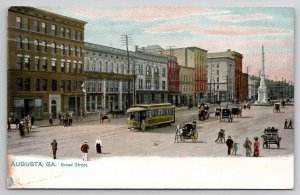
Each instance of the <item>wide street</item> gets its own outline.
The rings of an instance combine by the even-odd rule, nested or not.
[[[264,157],[288,155],[293,154],[294,148],[294,129],[283,129],[285,119],[289,119],[294,117],[294,106],[287,106],[281,109],[281,113],[273,113],[273,107],[269,106],[252,106],[250,110],[242,110],[242,118],[234,117],[232,123],[220,121],[214,118],[214,114],[211,114],[209,119],[205,121],[201,121],[197,120],[197,129],[199,136],[197,142],[193,143],[189,140],[179,143],[174,143],[176,125],[186,121],[191,121],[197,117],[197,108],[180,110],[176,112],[176,124],[169,126],[151,129],[144,131],[130,131],[127,127],[127,118],[122,118],[112,119],[110,124],[106,123],[102,124],[97,121],[92,121],[77,123],[70,127],[57,126],[47,127],[35,127],[30,134],[23,137],[20,136],[17,130],[8,133],[8,155],[37,156],[52,158],[51,141],[55,138],[58,143],[57,159],[81,159],[81,154],[80,147],[85,139],[90,146],[89,157],[90,160],[99,158],[123,156],[137,156],[141,157],[146,156],[177,157],[216,157],[227,156],[227,148],[225,144],[215,143],[219,129],[222,128],[226,130],[226,138],[229,136],[236,137],[239,143],[239,149],[236,157],[245,156],[245,150],[242,146],[247,136],[254,143],[254,137],[258,135],[261,145],[260,154]],[[267,126],[278,128],[280,137],[282,137],[280,150],[276,145],[271,145],[271,149],[263,149],[261,135],[263,135],[263,131]],[[103,154],[97,154],[95,148],[95,144],[97,136],[101,136],[103,144]]]

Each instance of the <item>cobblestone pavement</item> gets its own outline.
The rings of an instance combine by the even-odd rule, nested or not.
[[[56,119],[54,123],[56,126],[34,127],[31,133],[21,138],[17,130],[8,133],[8,154],[15,155],[45,156],[52,157],[51,145],[50,144],[54,137],[58,143],[58,148],[57,155],[58,159],[81,158],[81,154],[80,147],[84,140],[87,140],[90,146],[89,157],[92,159],[116,156],[152,156],[175,157],[180,157],[227,156],[227,148],[225,144],[219,144],[214,142],[220,128],[226,129],[226,139],[228,135],[236,137],[239,143],[239,149],[236,156],[232,155],[231,157],[245,156],[245,151],[242,145],[247,136],[253,141],[253,137],[259,136],[261,145],[261,156],[276,156],[293,154],[294,148],[294,129],[283,129],[284,121],[287,118],[293,118],[294,114],[294,106],[288,106],[282,109],[280,113],[273,113],[273,107],[265,106],[252,106],[250,110],[243,110],[241,118],[234,117],[233,123],[221,122],[213,117],[213,113],[207,121],[198,121],[197,128],[199,135],[197,142],[193,143],[189,140],[181,143],[174,143],[175,125],[186,121],[191,121],[197,117],[197,108],[176,110],[176,124],[163,127],[150,129],[146,131],[130,131],[127,127],[127,118],[120,118],[112,119],[110,123],[106,123],[100,124],[97,115],[92,115],[86,118],[70,127],[64,127],[59,125]],[[271,145],[271,149],[262,149],[262,136],[264,128],[268,126],[278,128],[279,133],[282,138],[280,150],[276,145]],[[95,140],[100,135],[103,143],[103,154],[97,154],[95,147]],[[45,121],[38,121],[37,125],[44,126]]]

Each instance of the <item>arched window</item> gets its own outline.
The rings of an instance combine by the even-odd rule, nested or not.
[[[103,64],[101,60],[99,60],[99,72],[100,72],[104,71],[102,69]]]
[[[117,61],[116,66],[116,73],[119,73],[119,63]]]
[[[37,52],[39,51],[39,44],[38,40],[34,40],[34,51]]]
[[[105,61],[103,69],[104,72],[108,72],[108,61]]]
[[[96,71],[99,72],[100,72],[100,68],[101,70],[100,65],[98,60],[96,63]]]
[[[52,52],[52,54],[56,54],[56,43],[53,42],[51,46]]]
[[[114,68],[114,62],[111,62],[110,64],[110,68],[109,72],[113,73],[114,71],[113,66]]]
[[[17,37],[16,44],[17,49],[22,49],[22,38],[21,37]]]
[[[92,67],[92,71],[95,71],[96,66],[96,62],[95,58],[92,62],[91,69]]]
[[[89,70],[90,66],[89,68],[90,64],[90,60],[88,59],[87,58],[85,70],[88,71],[89,71]]]
[[[47,50],[47,44],[44,40],[41,45],[42,45],[42,52],[46,52]]]
[[[25,50],[29,50],[30,48],[29,43],[29,39],[26,37],[24,40],[24,48]]]
[[[65,55],[65,45],[63,43],[61,46],[61,55]]]
[[[122,63],[120,67],[120,73],[123,74],[124,74],[124,63]]]
[[[69,46],[67,44],[65,47],[65,54],[68,54],[69,50]]]

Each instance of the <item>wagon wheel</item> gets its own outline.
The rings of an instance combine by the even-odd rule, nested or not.
[[[198,136],[198,132],[196,130],[193,134],[192,141],[195,142],[197,141]]]

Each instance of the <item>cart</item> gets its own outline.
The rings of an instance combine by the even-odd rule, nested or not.
[[[263,148],[270,148],[271,143],[272,144],[276,144],[278,149],[280,148],[281,137],[279,136],[278,132],[279,130],[274,128],[274,127],[271,128],[269,127],[264,130],[264,135],[260,136],[263,138]]]
[[[220,123],[223,119],[225,121],[227,118],[228,122],[232,122],[233,120],[232,114],[230,110],[231,109],[223,109],[221,110]]]

